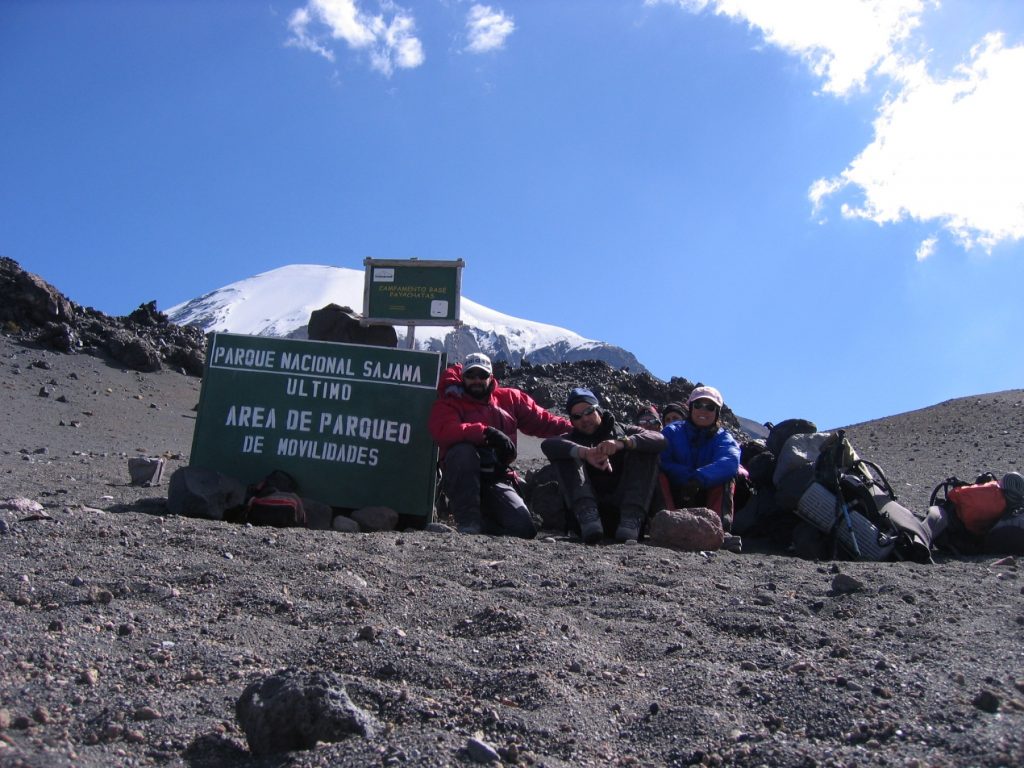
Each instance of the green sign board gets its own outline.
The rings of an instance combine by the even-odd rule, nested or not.
[[[363,317],[375,323],[427,325],[459,325],[462,260],[448,261],[385,260],[364,258],[365,276]]]
[[[379,347],[232,334],[215,333],[210,337],[190,464],[215,470],[251,484],[278,468],[296,477],[303,495],[336,507],[388,506],[401,514],[430,517],[436,481],[436,448],[426,426],[445,359],[440,354]]]

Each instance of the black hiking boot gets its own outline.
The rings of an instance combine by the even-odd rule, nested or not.
[[[579,507],[576,511],[575,514],[580,527],[581,537],[585,544],[597,544],[604,536],[604,531],[600,515],[597,506],[592,504],[588,504]]]
[[[620,510],[620,521],[615,534],[615,539],[619,542],[638,541],[641,534],[642,524],[644,513],[641,508],[626,507]]]

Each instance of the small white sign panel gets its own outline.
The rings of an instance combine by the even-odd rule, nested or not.
[[[373,277],[374,282],[394,282],[395,274],[394,268],[374,268]]]
[[[449,302],[446,300],[431,300],[430,311],[431,317],[447,317],[449,310]]]

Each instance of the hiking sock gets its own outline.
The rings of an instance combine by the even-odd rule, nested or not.
[[[587,499],[580,503],[574,504],[574,513],[579,524],[581,533],[581,537],[586,544],[595,544],[603,538],[604,532],[599,510],[593,500]]]

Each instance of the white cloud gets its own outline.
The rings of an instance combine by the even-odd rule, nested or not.
[[[841,95],[864,85],[867,77],[873,70],[891,69],[897,64],[899,46],[919,24],[921,15],[927,5],[935,4],[937,0],[788,0],[782,2],[766,2],[762,0],[645,0],[645,5],[674,4],[690,12],[697,13],[709,8],[717,14],[745,22],[762,33],[766,41],[805,60],[814,74],[823,79],[825,92]]]
[[[381,14],[373,15],[361,10],[357,0],[308,0],[307,4],[293,12],[287,24],[292,35],[287,44],[313,52],[334,62],[334,53],[327,45],[323,37],[343,41],[354,50],[368,50],[371,68],[389,76],[395,68],[414,68],[420,66],[425,59],[422,43],[415,35],[415,20],[411,15],[389,0],[380,0]],[[384,13],[393,14],[390,22],[386,21]]]
[[[923,64],[902,70],[903,89],[882,104],[874,124],[875,138],[838,177],[817,180],[808,192],[813,204],[820,206],[824,198],[846,187],[858,187],[864,196],[861,205],[843,205],[843,216],[868,219],[881,224],[908,218],[939,221],[967,248],[978,246],[989,249],[1001,241],[1024,239],[1024,161],[1020,127],[1024,122],[1024,108],[1020,96],[1024,75],[1024,47],[1005,48],[1001,34],[991,34],[972,50],[969,62],[960,66],[950,78],[937,80],[928,75]]]
[[[922,242],[916,251],[915,255],[917,262],[923,262],[933,254],[938,241],[937,237],[929,237]]]
[[[880,103],[874,125],[874,138],[838,176],[816,180],[807,191],[815,213],[819,215],[829,197],[843,190],[860,192],[861,202],[844,201],[840,206],[843,217],[867,219],[881,224],[910,219],[939,222],[966,248],[991,248],[1000,242],[1024,239],[1024,153],[1021,149],[1020,127],[1024,120],[1024,103],[1019,95],[1024,78],[1024,47],[1006,48],[1001,35],[993,32],[970,51],[969,59],[948,77],[934,77],[910,47],[925,42],[911,37],[919,28],[923,13],[939,6],[938,0],[789,0],[768,3],[763,0],[645,0],[645,5],[673,4],[693,14],[709,10],[759,30],[767,42],[802,58],[823,82],[823,91],[840,96],[865,85],[871,76],[887,76],[895,90]],[[934,246],[924,242],[917,258],[927,258]]]
[[[502,48],[506,39],[515,29],[514,20],[502,11],[496,10],[489,6],[474,4],[467,15],[466,26],[468,31],[469,41],[466,50],[473,53],[481,53]]]

